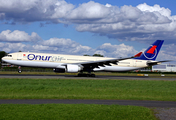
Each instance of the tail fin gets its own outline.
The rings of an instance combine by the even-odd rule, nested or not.
[[[133,59],[147,60],[155,60],[157,56],[164,41],[165,40],[156,40],[150,47],[141,54],[141,52],[134,56],[137,57]]]

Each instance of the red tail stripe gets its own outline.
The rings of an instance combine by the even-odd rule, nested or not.
[[[154,54],[154,52],[157,46],[155,45],[153,45],[152,48],[150,48],[147,52],[147,53]]]

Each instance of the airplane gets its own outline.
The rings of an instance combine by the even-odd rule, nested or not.
[[[164,41],[165,40],[157,40],[143,52],[139,52],[139,53],[131,57],[117,59],[117,58],[98,57],[86,56],[69,55],[57,54],[40,53],[26,52],[18,52],[9,54],[6,56],[2,58],[2,61],[15,65],[19,66],[49,68],[53,68],[54,73],[55,72],[62,73],[68,72],[66,73],[77,73],[79,72],[78,76],[84,76],[95,77],[95,74],[91,74],[91,72],[98,71],[117,71],[115,72],[124,71],[129,71],[144,68],[151,66],[160,64],[163,62],[169,62],[167,61],[155,61],[156,58]],[[22,72],[21,71],[20,67],[19,68],[18,72]],[[83,72],[88,72],[88,74],[83,74]]]

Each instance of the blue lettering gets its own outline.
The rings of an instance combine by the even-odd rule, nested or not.
[[[48,58],[48,62],[49,60],[52,56],[49,56]]]
[[[42,56],[42,60],[45,61],[46,61],[48,56],[47,55],[44,60],[44,57],[45,56]]]
[[[64,58],[63,57],[57,56],[44,56],[32,54],[28,54],[27,59],[30,60],[37,60],[50,61],[60,61]]]
[[[36,61],[39,56],[39,60],[41,60],[41,56],[40,55],[36,55],[35,59]]]
[[[35,56],[34,54],[30,54],[27,56],[28,60],[34,60]]]

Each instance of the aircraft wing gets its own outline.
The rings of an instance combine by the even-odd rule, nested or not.
[[[150,66],[161,64],[163,62],[169,62],[173,60],[166,60],[164,61],[150,61],[146,63]]]
[[[76,63],[72,63],[70,64],[81,65],[85,67],[96,68],[98,68],[98,66],[102,66],[106,65],[111,66],[110,63],[115,64],[117,64],[118,61],[129,59],[134,58],[134,56],[132,57],[124,58],[116,59],[112,59],[102,60],[92,61],[82,62]],[[66,63],[67,64],[62,64],[62,66],[66,66],[68,64]]]

